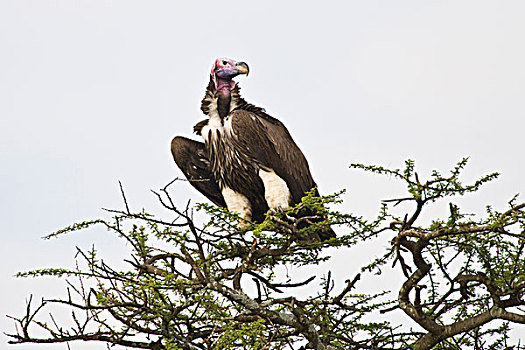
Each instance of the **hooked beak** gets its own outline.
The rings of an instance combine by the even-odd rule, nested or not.
[[[237,74],[246,74],[248,77],[249,72],[249,68],[248,65],[244,62],[238,62],[237,64],[236,62],[235,68],[237,72]]]

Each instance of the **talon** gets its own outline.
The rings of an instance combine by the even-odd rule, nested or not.
[[[280,206],[274,207],[276,208],[271,208],[268,210],[268,214],[273,215],[275,215],[279,213],[284,213],[285,210],[284,210],[282,206],[278,205]]]

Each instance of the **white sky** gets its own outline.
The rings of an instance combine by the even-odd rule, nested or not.
[[[123,181],[132,208],[159,208],[149,190],[162,187],[180,173],[171,158],[169,144],[174,135],[191,135],[192,126],[203,117],[199,109],[213,59],[224,56],[246,61],[250,66],[251,76],[238,78],[245,98],[284,122],[305,154],[322,193],[348,189],[343,210],[374,216],[381,199],[405,195],[397,183],[348,169],[349,163],[358,162],[400,167],[407,158],[415,159],[422,175],[433,169],[447,170],[464,155],[472,158],[464,178],[469,180],[488,172],[501,171],[502,177],[478,195],[455,200],[471,211],[481,211],[489,203],[501,209],[516,192],[525,193],[523,147],[525,99],[525,1],[354,1],[294,2],[200,1],[190,2],[158,1],[0,1],[0,157],[1,287],[0,314],[22,315],[26,296],[34,292],[35,297],[64,295],[64,284],[53,279],[21,280],[12,277],[16,271],[72,263],[75,245],[87,248],[93,243],[108,256],[123,250],[120,243],[101,230],[46,242],[39,237],[74,222],[104,215],[100,207],[122,208],[117,180]],[[377,246],[340,253],[334,261],[337,279],[352,278]],[[177,187],[180,204],[190,198],[198,202],[205,199],[185,183]],[[72,349],[104,349],[103,344],[74,344]],[[12,322],[1,316],[0,329],[12,332]],[[427,217],[445,214],[445,206],[438,206]],[[22,350],[45,347],[24,345],[10,348]],[[65,349],[65,344],[47,347]]]

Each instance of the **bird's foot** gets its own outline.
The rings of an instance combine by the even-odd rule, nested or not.
[[[268,210],[268,214],[272,216],[276,215],[277,213],[278,215],[278,210],[274,209],[275,208],[271,208]]]
[[[291,222],[295,222],[296,220],[296,218],[290,216],[285,213],[285,211],[289,208],[283,208],[282,206],[278,206],[274,208],[270,208],[268,211],[268,214],[274,216],[278,214],[281,214],[283,217],[284,218]]]
[[[268,214],[274,216],[280,214],[284,214],[284,210],[285,211],[282,206],[275,206],[277,207],[273,207],[268,210]]]

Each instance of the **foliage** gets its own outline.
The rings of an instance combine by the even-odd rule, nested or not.
[[[132,348],[155,349],[285,349],[302,348],[325,349],[521,349],[520,345],[508,345],[508,333],[513,323],[525,323],[525,314],[520,309],[525,286],[525,204],[516,204],[516,197],[510,201],[508,210],[499,212],[488,206],[486,215],[479,217],[464,213],[457,205],[450,203],[448,217],[434,219],[430,225],[419,225],[421,214],[431,203],[477,191],[484,184],[496,178],[498,174],[490,174],[467,186],[458,179],[468,160],[463,158],[445,177],[434,170],[427,181],[420,181],[413,162],[408,160],[403,170],[354,164],[352,168],[392,177],[405,183],[408,197],[384,201],[378,216],[371,220],[334,210],[341,193],[317,198],[312,190],[298,205],[283,213],[268,214],[264,222],[246,227],[234,212],[201,203],[195,209],[206,214],[207,221],[199,225],[193,208],[180,209],[175,206],[167,186],[156,194],[161,202],[174,216],[167,221],[144,212],[135,213],[129,210],[110,210],[112,219],[99,219],[75,224],[47,236],[51,238],[101,225],[125,240],[131,247],[130,269],[120,271],[105,263],[94,248],[87,251],[78,248],[78,261],[74,269],[59,268],[43,269],[18,273],[20,277],[56,276],[67,277],[68,291],[66,298],[44,300],[36,307],[29,300],[24,318],[12,317],[18,325],[16,333],[10,335],[12,343],[54,343],[78,340],[95,340]],[[373,293],[358,292],[361,273],[343,282],[334,280],[329,270],[321,279],[314,276],[301,280],[292,275],[285,279],[277,272],[285,266],[315,266],[328,260],[330,247],[351,250],[381,235],[393,236],[391,247],[360,270],[365,277],[392,264],[403,272],[405,280],[393,285],[394,293],[382,289]],[[67,305],[72,311],[73,324],[68,328],[58,324],[53,317],[47,323],[40,318],[43,309],[54,304]],[[400,309],[419,326],[416,330],[388,322],[389,311]],[[338,237],[322,242],[315,238],[328,225],[338,228]],[[390,207],[412,201],[416,207],[401,217],[395,216]],[[298,218],[297,213],[307,208],[317,216]],[[33,336],[32,326],[48,332],[44,337]]]

